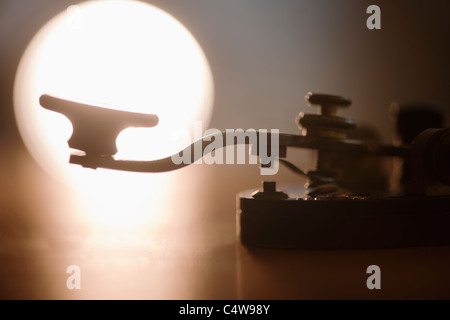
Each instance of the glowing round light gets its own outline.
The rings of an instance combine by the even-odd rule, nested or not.
[[[148,199],[148,194],[158,194],[168,182],[161,175],[139,174],[85,169],[68,163],[70,151],[66,142],[72,131],[70,123],[64,116],[44,109],[39,105],[39,96],[45,93],[66,99],[79,99],[108,104],[117,109],[158,115],[160,121],[156,128],[129,128],[120,134],[117,140],[118,150],[117,158],[139,160],[162,158],[174,152],[174,132],[181,129],[191,131],[195,119],[207,124],[212,110],[213,92],[212,75],[204,54],[198,43],[185,27],[174,18],[156,7],[136,1],[89,1],[70,7],[47,23],[34,37],[22,57],[16,77],[14,97],[16,118],[21,135],[28,149],[39,164],[51,174],[82,187],[93,199],[95,205],[113,197],[124,199],[122,204],[127,216],[131,216],[130,202],[135,206],[139,195]],[[122,205],[115,200],[110,202],[111,210]],[[133,194],[133,201],[127,201],[126,193]]]

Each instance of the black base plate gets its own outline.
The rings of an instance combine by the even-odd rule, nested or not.
[[[242,243],[247,246],[281,248],[318,249],[354,249],[387,248],[442,245],[450,245],[450,196],[430,197],[411,197],[407,196],[393,197],[368,197],[309,199],[295,197],[283,200],[253,199],[250,192],[245,192],[238,195],[238,231]]]

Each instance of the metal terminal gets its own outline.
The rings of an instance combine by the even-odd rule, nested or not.
[[[276,188],[276,182],[272,181],[265,181],[262,183],[263,191],[258,191],[253,194],[252,197],[256,199],[266,199],[271,200],[280,199],[287,199],[288,195],[285,193],[281,191],[277,191]]]

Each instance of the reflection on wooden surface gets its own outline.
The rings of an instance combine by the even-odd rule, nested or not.
[[[329,251],[276,250],[244,248],[236,239],[235,222],[235,193],[258,184],[258,171],[244,166],[228,167],[194,166],[170,174],[176,182],[168,190],[164,201],[168,206],[155,215],[161,217],[131,228],[107,227],[90,223],[77,204],[77,200],[70,188],[51,178],[34,163],[23,149],[3,143],[0,163],[0,298],[101,299],[105,298],[124,299],[299,299],[396,298],[450,298],[449,285],[450,247],[398,249],[394,250]],[[379,265],[382,271],[381,290],[368,290],[366,286],[366,268],[373,264]],[[81,290],[68,290],[66,286],[67,277],[66,268],[74,264],[81,267]],[[280,179],[286,178],[282,171]]]

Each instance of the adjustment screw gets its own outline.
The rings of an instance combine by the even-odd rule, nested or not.
[[[309,92],[306,94],[305,99],[310,106],[320,106],[321,114],[324,115],[333,116],[337,114],[338,108],[348,108],[351,104],[351,100],[348,98],[342,96],[325,94],[321,94]]]

